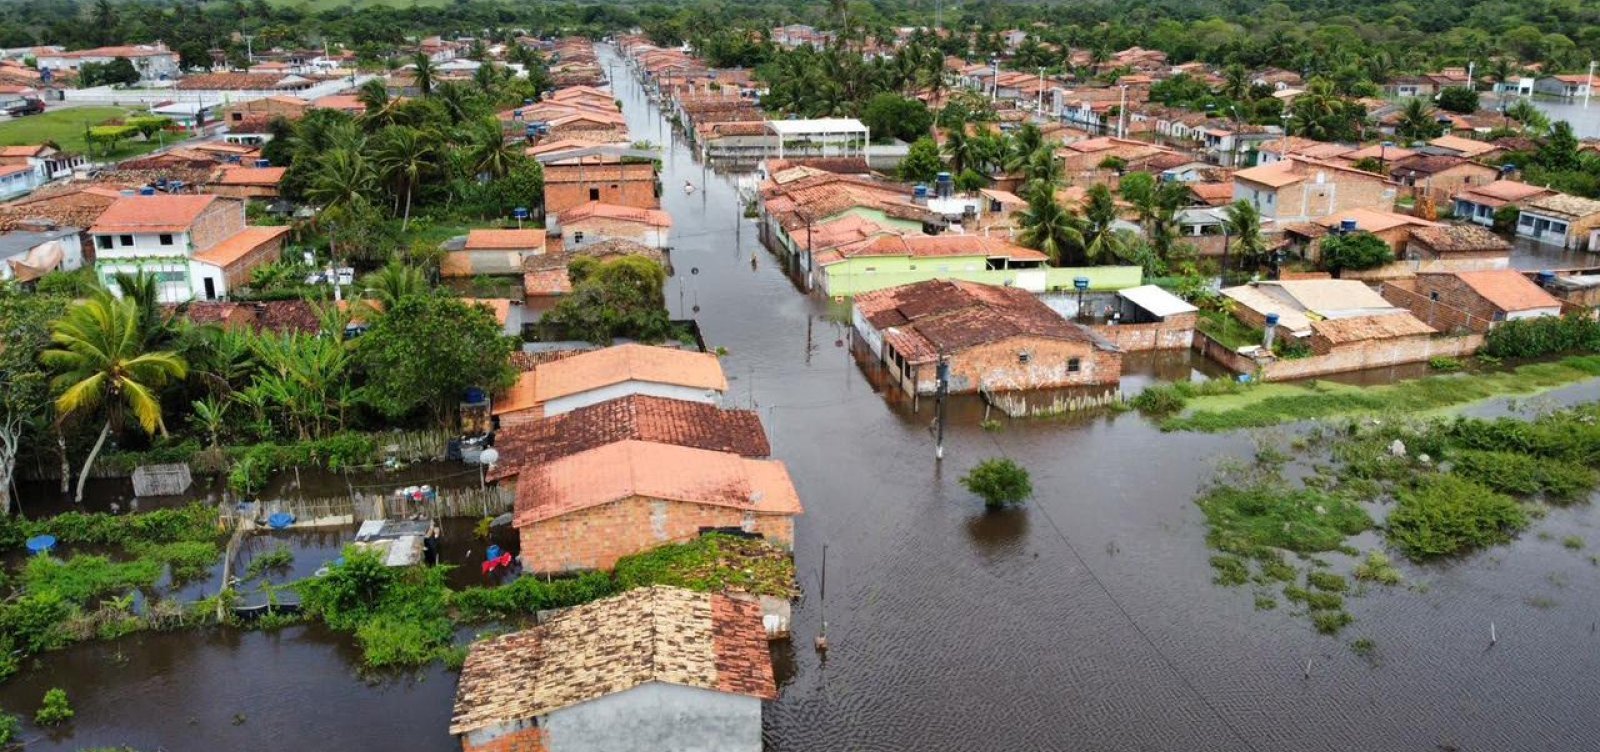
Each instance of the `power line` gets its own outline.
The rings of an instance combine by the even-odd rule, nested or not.
[[[1132,616],[1088,563],[1042,505],[1035,505],[1034,510],[1044,516],[1050,527],[1083,569],[1126,621],[1185,687],[1197,699],[1251,752],[1258,752],[1251,740],[1192,683],[1177,665]],[[991,434],[990,439],[1002,456],[1009,457],[995,436]]]

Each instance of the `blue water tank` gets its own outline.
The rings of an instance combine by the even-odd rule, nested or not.
[[[254,165],[257,168],[266,168],[270,167],[270,161],[266,159],[256,159]]]
[[[1358,227],[1358,222],[1354,219],[1342,219],[1340,222],[1340,232],[1343,234],[1349,234],[1357,231]]]
[[[1547,286],[1555,280],[1556,276],[1555,272],[1547,270],[1542,270],[1537,273],[1538,284],[1542,287]]]
[[[1090,278],[1083,276],[1078,276],[1073,279],[1074,288],[1080,291],[1083,291],[1088,289],[1090,285]]]
[[[1265,318],[1266,326],[1269,327],[1273,327],[1277,326],[1280,320],[1280,315],[1277,313],[1268,313]]]
[[[926,199],[929,194],[929,190],[927,186],[923,184],[914,185],[913,194],[916,199]]]
[[[154,187],[146,186],[139,189],[138,194],[141,196],[154,196],[156,192]]]
[[[486,395],[483,389],[476,387],[469,387],[465,392],[464,401],[469,404],[477,404],[486,401]]]
[[[25,544],[28,551],[34,555],[42,555],[50,552],[56,547],[57,540],[53,535],[43,534],[28,539]]]

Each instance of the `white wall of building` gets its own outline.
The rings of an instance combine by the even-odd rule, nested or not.
[[[619,398],[635,395],[644,395],[714,404],[720,400],[720,392],[692,387],[654,382],[632,380],[550,400],[544,404],[545,417],[562,414],[580,408]]]
[[[543,719],[549,752],[623,752],[627,751],[718,752],[761,752],[762,701],[755,697],[658,682],[652,682],[553,712]]]

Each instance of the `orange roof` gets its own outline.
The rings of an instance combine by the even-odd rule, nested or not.
[[[365,106],[356,95],[336,94],[326,96],[313,100],[310,104],[312,108],[333,109],[348,111],[365,111]]]
[[[1514,312],[1541,309],[1560,309],[1561,303],[1518,271],[1506,269],[1454,273],[1458,278],[1480,296],[1503,311]]]
[[[1290,168],[1291,164],[1283,159],[1269,164],[1261,165],[1238,171],[1234,175],[1235,180],[1241,180],[1277,188],[1293,184],[1302,181],[1305,177],[1295,174]]]
[[[546,240],[546,232],[542,229],[477,229],[469,231],[464,249],[469,251],[480,250],[530,250],[536,252],[543,252]]]
[[[1468,157],[1473,157],[1497,150],[1499,147],[1491,143],[1450,135],[1445,135],[1427,142],[1431,145],[1441,148],[1456,151]]]
[[[205,251],[195,254],[195,260],[222,268],[226,268],[260,247],[287,234],[291,228],[287,226],[265,227],[250,226]]]
[[[593,218],[637,222],[660,228],[668,228],[672,226],[672,218],[666,211],[655,209],[646,209],[591,201],[571,208],[558,214],[559,220],[564,226]]]
[[[645,381],[722,392],[728,388],[719,360],[711,354],[636,344],[625,344],[578,355],[541,366],[537,369],[536,398],[542,402],[628,381]]]
[[[510,308],[513,302],[509,299],[497,298],[470,299],[471,304],[489,309],[495,316],[498,323],[504,325],[509,318]]]
[[[48,146],[41,144],[27,145],[0,146],[0,158],[34,157],[49,148]]]
[[[535,383],[536,379],[534,370],[521,373],[516,383],[502,393],[495,395],[492,403],[491,414],[497,416],[507,413],[523,411],[536,407],[538,402],[535,396]]]
[[[284,167],[268,167],[264,168],[246,167],[227,167],[222,169],[219,175],[214,182],[219,185],[266,186],[278,186],[281,182],[286,171]]]
[[[572,289],[569,272],[565,267],[528,272],[524,273],[524,291],[526,296],[551,296],[569,294]]]
[[[779,461],[747,459],[736,454],[626,439],[530,468],[518,478],[515,525],[522,527],[586,509],[638,496],[669,501],[742,509],[760,513],[796,515],[803,509],[786,467]]]
[[[212,195],[156,195],[152,196],[124,196],[108,207],[89,230],[93,233],[167,233],[188,231],[195,221],[219,197]]]

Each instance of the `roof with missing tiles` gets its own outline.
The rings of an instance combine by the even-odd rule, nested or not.
[[[565,611],[540,626],[473,644],[461,672],[449,732],[459,735],[501,724],[535,719],[571,706],[657,682],[774,700],[777,693],[761,620],[761,608],[755,601],[661,586],[641,588]]]

